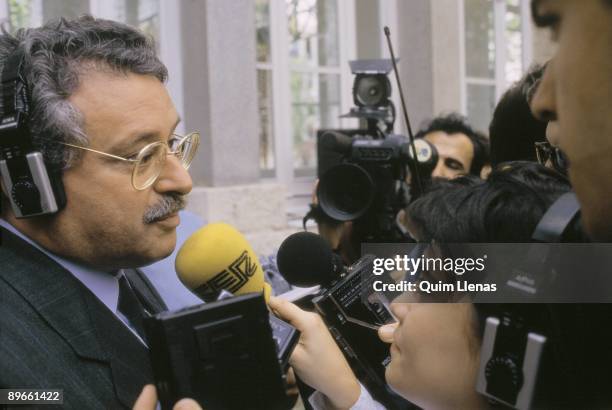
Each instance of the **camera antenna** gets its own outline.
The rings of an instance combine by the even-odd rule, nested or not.
[[[384,28],[384,33],[386,37],[392,63],[393,69],[398,86],[401,102],[403,114],[408,133],[410,146],[414,160],[418,163],[418,158],[410,122],[408,116],[403,93],[397,68],[396,61],[390,36],[390,31],[387,25]],[[423,186],[418,165],[414,167],[414,174],[418,191],[418,192],[423,193]]]

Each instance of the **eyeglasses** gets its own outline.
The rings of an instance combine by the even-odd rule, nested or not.
[[[534,144],[537,158],[539,163],[546,166],[549,160],[554,169],[562,174],[567,175],[567,170],[569,163],[566,155],[558,148],[553,146],[547,141],[541,142],[535,142]]]
[[[200,136],[198,132],[193,132],[185,136],[173,134],[167,144],[160,141],[151,143],[142,148],[134,157],[126,158],[89,148],[62,142],[58,142],[63,145],[92,152],[122,161],[129,162],[133,164],[132,176],[131,180],[133,187],[137,190],[144,190],[153,184],[157,179],[161,173],[166,161],[167,155],[175,155],[179,160],[185,170],[189,169],[199,145],[200,140]]]

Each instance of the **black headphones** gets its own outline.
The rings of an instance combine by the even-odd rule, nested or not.
[[[25,53],[19,48],[8,56],[2,70],[0,90],[0,174],[2,178],[3,186],[17,218],[25,218],[56,213],[65,206],[66,200],[60,167],[52,167],[45,163],[42,153],[34,148],[28,123],[31,110],[28,85],[21,71]]]
[[[476,390],[490,399],[516,409],[530,409],[534,395],[538,373],[547,339],[545,335],[533,330],[527,319],[528,312],[521,312],[520,305],[507,305],[497,314],[486,318]]]
[[[496,314],[486,315],[476,390],[488,398],[515,409],[530,409],[535,393],[539,367],[542,361],[547,338],[540,330],[536,330],[529,309],[529,305],[503,305]],[[547,210],[536,227],[532,235],[532,241],[537,242],[555,243],[562,242],[587,242],[588,240],[580,228],[580,207],[574,192],[569,192],[559,197]],[[541,255],[542,249],[535,249],[525,256],[532,261],[527,266],[549,265],[555,256],[550,254]]]

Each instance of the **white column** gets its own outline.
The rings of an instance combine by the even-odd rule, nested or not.
[[[184,121],[185,129],[202,131],[201,149],[192,166],[192,176],[196,184],[212,186],[222,186],[255,183],[259,181],[259,152],[256,71],[254,5],[252,0],[237,0],[227,1],[208,0],[195,2],[172,2],[180,5],[180,23],[174,28],[181,31],[180,41],[175,47],[182,47],[182,80]],[[163,51],[170,53],[171,44],[167,44]]]
[[[447,112],[460,112],[462,108],[462,81],[461,77],[462,55],[462,38],[460,34],[463,27],[459,19],[462,14],[462,3],[455,0],[437,0],[432,2],[431,10],[432,51],[433,71],[433,112],[434,116]]]
[[[183,77],[184,64],[183,61],[182,32],[179,28],[181,27],[180,10],[178,2],[172,1],[160,1],[159,5],[160,21],[160,57],[168,69],[168,78],[167,87],[177,110],[182,119],[185,116],[184,105],[183,86],[184,88]],[[185,129],[185,123],[181,122],[177,128],[177,132],[181,134],[191,131]]]

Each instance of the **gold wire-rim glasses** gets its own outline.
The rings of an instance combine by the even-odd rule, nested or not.
[[[165,158],[169,155],[173,155],[177,157],[185,170],[188,170],[192,162],[200,142],[200,134],[196,131],[183,136],[176,134],[172,134],[171,137],[176,137],[180,140],[176,144],[176,148],[172,152],[166,142],[159,141],[153,142],[147,145],[140,150],[134,159],[123,157],[86,147],[63,142],[59,142],[59,144],[96,153],[104,156],[123,161],[135,164],[132,171],[131,183],[135,190],[141,191],[153,185],[161,173],[165,163]],[[148,152],[153,152],[152,149],[158,146],[165,148],[164,160],[158,167],[157,171],[147,179],[145,183],[140,186],[137,182],[137,172],[140,164]],[[189,144],[187,151],[183,152],[184,144]]]

